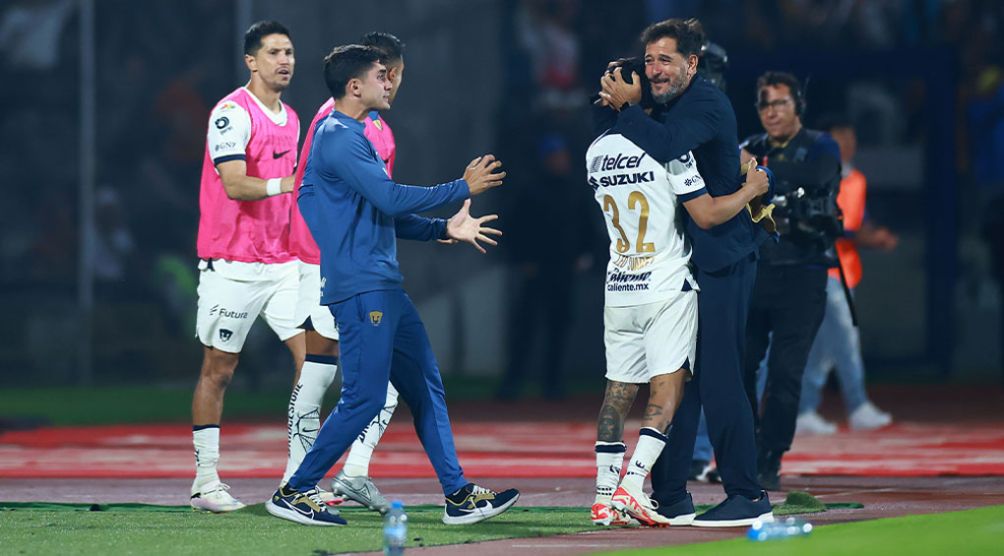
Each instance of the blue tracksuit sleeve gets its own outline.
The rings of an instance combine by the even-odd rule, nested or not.
[[[470,195],[467,183],[462,179],[430,187],[402,185],[394,182],[387,174],[385,169],[374,154],[372,145],[359,133],[344,137],[348,140],[341,144],[341,152],[331,153],[332,158],[336,157],[342,161],[337,166],[336,173],[347,185],[388,216],[396,217],[433,209],[443,205],[467,199]]]
[[[650,157],[663,164],[682,156],[714,138],[718,132],[721,116],[716,102],[712,99],[695,99],[692,107],[673,118],[673,122],[669,125],[648,116],[639,105],[633,105],[620,111],[617,120],[617,131],[644,150]]]
[[[404,216],[395,217],[395,233],[397,238],[421,241],[428,241],[446,238],[446,220],[439,218],[426,218],[413,214],[409,214]]]

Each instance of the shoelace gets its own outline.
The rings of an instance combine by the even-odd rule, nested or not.
[[[476,485],[474,485],[472,489],[471,494],[496,494],[492,490]]]
[[[321,511],[327,511],[328,507],[321,497],[319,490],[316,488],[303,492],[300,495],[307,498],[320,508]]]
[[[654,510],[658,508],[658,502],[650,499],[648,495],[643,492],[639,492],[639,502],[645,507],[650,508]]]
[[[309,499],[317,504],[323,508],[325,505],[321,497],[320,490],[315,488],[309,491],[305,494]]]
[[[206,491],[201,494],[205,495],[221,491],[225,492],[230,490],[230,486],[224,483],[219,483],[216,487],[211,490]]]

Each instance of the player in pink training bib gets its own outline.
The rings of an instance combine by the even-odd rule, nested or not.
[[[299,131],[299,121],[295,112],[279,99],[291,80],[296,62],[288,29],[274,21],[261,21],[251,26],[244,36],[245,62],[250,72],[250,81],[223,98],[210,114],[200,192],[200,216],[197,245],[200,272],[196,334],[204,348],[204,358],[192,405],[196,474],[190,500],[192,508],[216,512],[234,511],[245,506],[231,495],[218,476],[220,424],[225,390],[235,371],[246,336],[259,314],[289,348],[298,369],[304,357],[303,337],[294,318],[299,274],[296,260],[289,248],[289,224]]]
[[[291,218],[290,244],[293,255],[300,260],[300,292],[297,305],[296,321],[306,332],[306,359],[290,401],[288,428],[289,455],[282,483],[286,483],[299,466],[315,439],[316,432],[320,427],[320,404],[337,371],[338,333],[334,319],[327,307],[320,304],[320,252],[298,209],[296,199],[313,142],[313,133],[318,123],[332,112],[335,102],[330,98],[318,110],[309,128],[300,155],[302,162],[296,173]],[[374,450],[389,422],[398,402],[398,391],[389,384],[385,406],[352,446],[343,468],[331,485],[333,492],[382,513],[388,509],[388,503],[369,477],[369,464]],[[383,62],[387,69],[387,80],[391,82],[390,103],[394,102],[403,78],[404,67],[403,54],[404,45],[395,35],[373,31],[362,38],[361,44],[379,49],[385,56]],[[396,152],[394,136],[390,128],[377,111],[372,111],[365,120],[364,134],[385,164],[388,175],[392,175]]]

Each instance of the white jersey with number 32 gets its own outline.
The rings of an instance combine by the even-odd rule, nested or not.
[[[619,134],[607,133],[595,140],[586,153],[588,178],[605,218],[610,241],[610,259],[607,270],[605,306],[633,306],[665,300],[674,293],[697,287],[688,267],[691,251],[690,245],[684,233],[684,223],[677,218],[678,207],[683,210],[678,196],[688,199],[699,194],[705,185],[691,153],[664,165],[647,155],[641,148]]]

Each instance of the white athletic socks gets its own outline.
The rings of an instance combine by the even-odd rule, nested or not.
[[[219,425],[213,424],[193,426],[193,441],[195,453],[196,471],[196,476],[193,486],[193,496],[201,487],[220,482],[217,470],[219,458],[219,449],[220,429]]]
[[[344,474],[350,477],[364,477],[369,475],[369,465],[374,451],[389,423],[398,403],[398,392],[389,382],[385,404],[380,412],[367,426],[353,444],[347,457],[343,469]]]
[[[623,442],[608,442],[596,441],[595,446],[597,474],[595,503],[603,503],[609,505],[613,494],[619,484],[626,446]]]
[[[644,481],[661,453],[668,438],[655,428],[645,427],[640,430],[639,440],[629,464],[621,485],[638,491],[642,490]]]
[[[300,373],[300,378],[293,390],[289,401],[287,428],[288,444],[288,459],[282,482],[286,483],[296,471],[307,452],[313,444],[320,426],[320,408],[324,395],[334,380],[337,372],[337,358],[329,356],[307,355]]]

